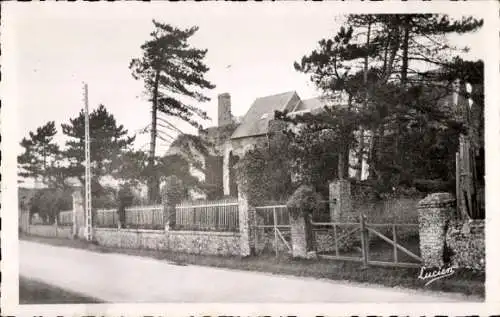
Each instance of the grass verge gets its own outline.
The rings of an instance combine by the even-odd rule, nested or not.
[[[138,249],[126,249],[96,245],[87,241],[28,236],[23,235],[20,239],[53,245],[84,249],[105,253],[118,253],[153,258],[168,261],[178,265],[196,265],[272,273],[307,277],[324,278],[332,280],[344,280],[363,283],[376,284],[391,287],[400,287],[421,290],[428,290],[459,293],[484,297],[485,292],[484,283],[486,274],[465,269],[458,269],[454,275],[437,281],[427,286],[424,281],[418,279],[419,269],[411,268],[392,268],[371,266],[367,268],[363,268],[360,263],[345,261],[313,260],[294,259],[288,256],[282,256],[277,258],[273,255],[263,255],[256,257],[229,257],[180,253],[165,251]]]
[[[54,286],[46,284],[42,282],[20,276],[19,281],[19,300],[20,304],[68,304],[91,303],[102,303],[102,301],[89,297],[72,292],[64,290]]]

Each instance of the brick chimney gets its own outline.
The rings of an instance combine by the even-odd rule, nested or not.
[[[218,96],[218,126],[224,126],[232,123],[231,104],[231,98],[229,93],[223,93]]]

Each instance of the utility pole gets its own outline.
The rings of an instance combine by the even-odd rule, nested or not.
[[[88,241],[92,241],[92,222],[91,199],[91,177],[90,154],[90,138],[89,123],[88,100],[88,87],[86,83],[84,83],[84,93],[85,115],[85,209],[86,219],[85,234]]]

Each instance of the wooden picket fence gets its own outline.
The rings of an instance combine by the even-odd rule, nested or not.
[[[153,205],[151,206],[134,206],[125,209],[125,222],[124,227],[128,228],[145,229],[156,229],[160,230],[164,229],[164,224],[163,205]],[[119,216],[116,209],[99,209],[96,213],[96,221],[95,223],[97,227],[118,227],[119,220]]]
[[[227,200],[187,202],[183,202],[175,207],[175,222],[172,229],[177,230],[213,231],[231,231],[235,232],[239,230],[238,203],[237,199],[225,199]]]
[[[59,212],[58,217],[58,225],[63,226],[72,226],[73,224],[73,210],[66,210],[68,211],[63,211]]]
[[[96,219],[95,220],[94,224],[98,227],[110,227],[114,228],[118,227],[118,220],[119,218],[116,209],[98,209],[95,214]]]

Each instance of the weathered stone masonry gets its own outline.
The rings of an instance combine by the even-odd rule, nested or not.
[[[112,247],[136,249],[140,248],[147,249],[189,253],[194,254],[221,255],[240,255],[240,233],[189,231],[170,231],[166,232],[159,230],[122,229],[100,228],[96,228],[93,233],[98,244]]]
[[[445,193],[436,193],[428,196],[419,203],[419,212],[420,246],[423,263],[426,267],[439,266],[450,264],[458,267],[484,271],[485,269],[485,221],[468,219],[464,220],[460,220],[453,216],[455,203],[455,199],[451,194]],[[445,251],[449,252],[450,258],[445,259]],[[444,263],[446,259],[449,263]]]
[[[449,247],[451,251],[451,264],[461,267],[466,268],[483,271],[485,270],[485,224],[484,220],[468,220],[464,221],[450,221],[449,227],[446,234],[446,243]]]
[[[439,267],[444,265],[445,238],[447,226],[455,203],[454,197],[448,193],[434,193],[421,200],[418,205],[419,213],[420,247],[421,255],[423,263],[426,267]]]

